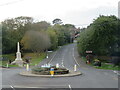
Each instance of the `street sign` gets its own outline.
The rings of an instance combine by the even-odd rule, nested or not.
[[[54,68],[51,68],[50,71],[51,76],[55,75],[54,74]]]
[[[92,51],[86,51],[86,53],[92,53]]]

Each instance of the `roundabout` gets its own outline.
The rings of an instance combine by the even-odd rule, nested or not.
[[[49,66],[41,67],[35,67],[31,69],[31,70],[33,74],[44,75],[55,75],[68,74],[69,72],[69,70],[65,68],[61,67],[52,66],[48,65]]]
[[[19,74],[23,76],[34,77],[41,77],[45,78],[58,77],[69,77],[81,75],[83,74],[80,72],[69,71],[69,73],[68,74],[54,75],[53,76],[49,75],[42,75],[34,74],[30,71],[26,71],[19,73]]]
[[[52,77],[67,77],[80,75],[83,74],[79,71],[74,70],[76,71],[72,71],[62,67],[59,67],[59,65],[57,63],[56,66],[53,66],[49,64],[45,64],[45,65],[34,67],[30,70],[25,71],[18,73],[23,76],[27,76],[42,77],[47,77],[45,78],[49,77],[47,78]]]

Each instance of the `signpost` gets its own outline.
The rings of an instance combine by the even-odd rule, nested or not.
[[[87,53],[86,58],[87,59],[86,64],[90,64],[91,60],[91,56],[93,52],[91,51],[86,51],[86,55]]]
[[[77,71],[77,67],[75,63],[74,68],[75,73]]]
[[[54,74],[54,68],[51,68],[50,71],[51,76],[55,75]]]
[[[57,68],[59,68],[59,64],[57,62],[56,67]]]
[[[46,57],[47,59],[48,57],[48,53]]]
[[[7,67],[8,69],[9,65],[7,62]]]
[[[26,70],[29,71],[29,64],[26,65]]]

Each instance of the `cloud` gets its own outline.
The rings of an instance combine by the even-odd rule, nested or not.
[[[117,11],[117,6],[118,0],[98,0],[100,1],[96,0],[0,0],[1,3],[4,4],[8,2],[11,2],[20,1],[16,3],[10,4],[3,6],[0,7],[0,11],[2,12],[0,17],[0,21],[1,21],[7,18],[11,18],[21,16],[30,16],[36,18],[34,19],[44,20],[50,22],[52,22],[53,19],[58,18],[62,19],[64,23],[69,23],[73,24],[78,25],[80,24],[81,26],[85,24],[87,24],[87,25],[91,23],[93,19],[97,17],[101,14],[106,15],[116,15]]]
[[[65,18],[64,16],[63,19],[64,20],[63,23],[65,20],[65,23],[72,23],[78,26],[82,26],[80,27],[88,25],[91,23],[92,23],[93,19],[95,19],[100,15],[113,15],[117,16],[118,10],[116,7],[102,6],[103,7],[99,7],[91,9],[90,9],[83,11],[70,11],[67,13],[66,14]]]

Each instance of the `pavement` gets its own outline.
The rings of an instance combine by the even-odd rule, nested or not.
[[[39,88],[43,87],[52,88],[68,88],[71,90],[74,88],[118,88],[118,75],[113,72],[115,71],[111,70],[107,70],[97,69],[88,65],[86,65],[84,61],[80,58],[79,53],[78,55],[76,44],[71,44],[63,46],[56,51],[49,55],[49,58],[43,60],[38,66],[42,65],[46,63],[50,63],[50,64],[54,65],[58,62],[61,67],[64,67],[72,71],[75,64],[77,65],[77,70],[78,72],[82,72],[82,75],[80,75],[73,77],[65,77],[53,78],[35,77],[28,77],[19,75],[20,72],[22,72],[26,71],[25,68],[13,68],[3,69],[2,72],[2,86],[5,87],[20,87],[24,88],[28,87],[30,88],[34,87]]]

